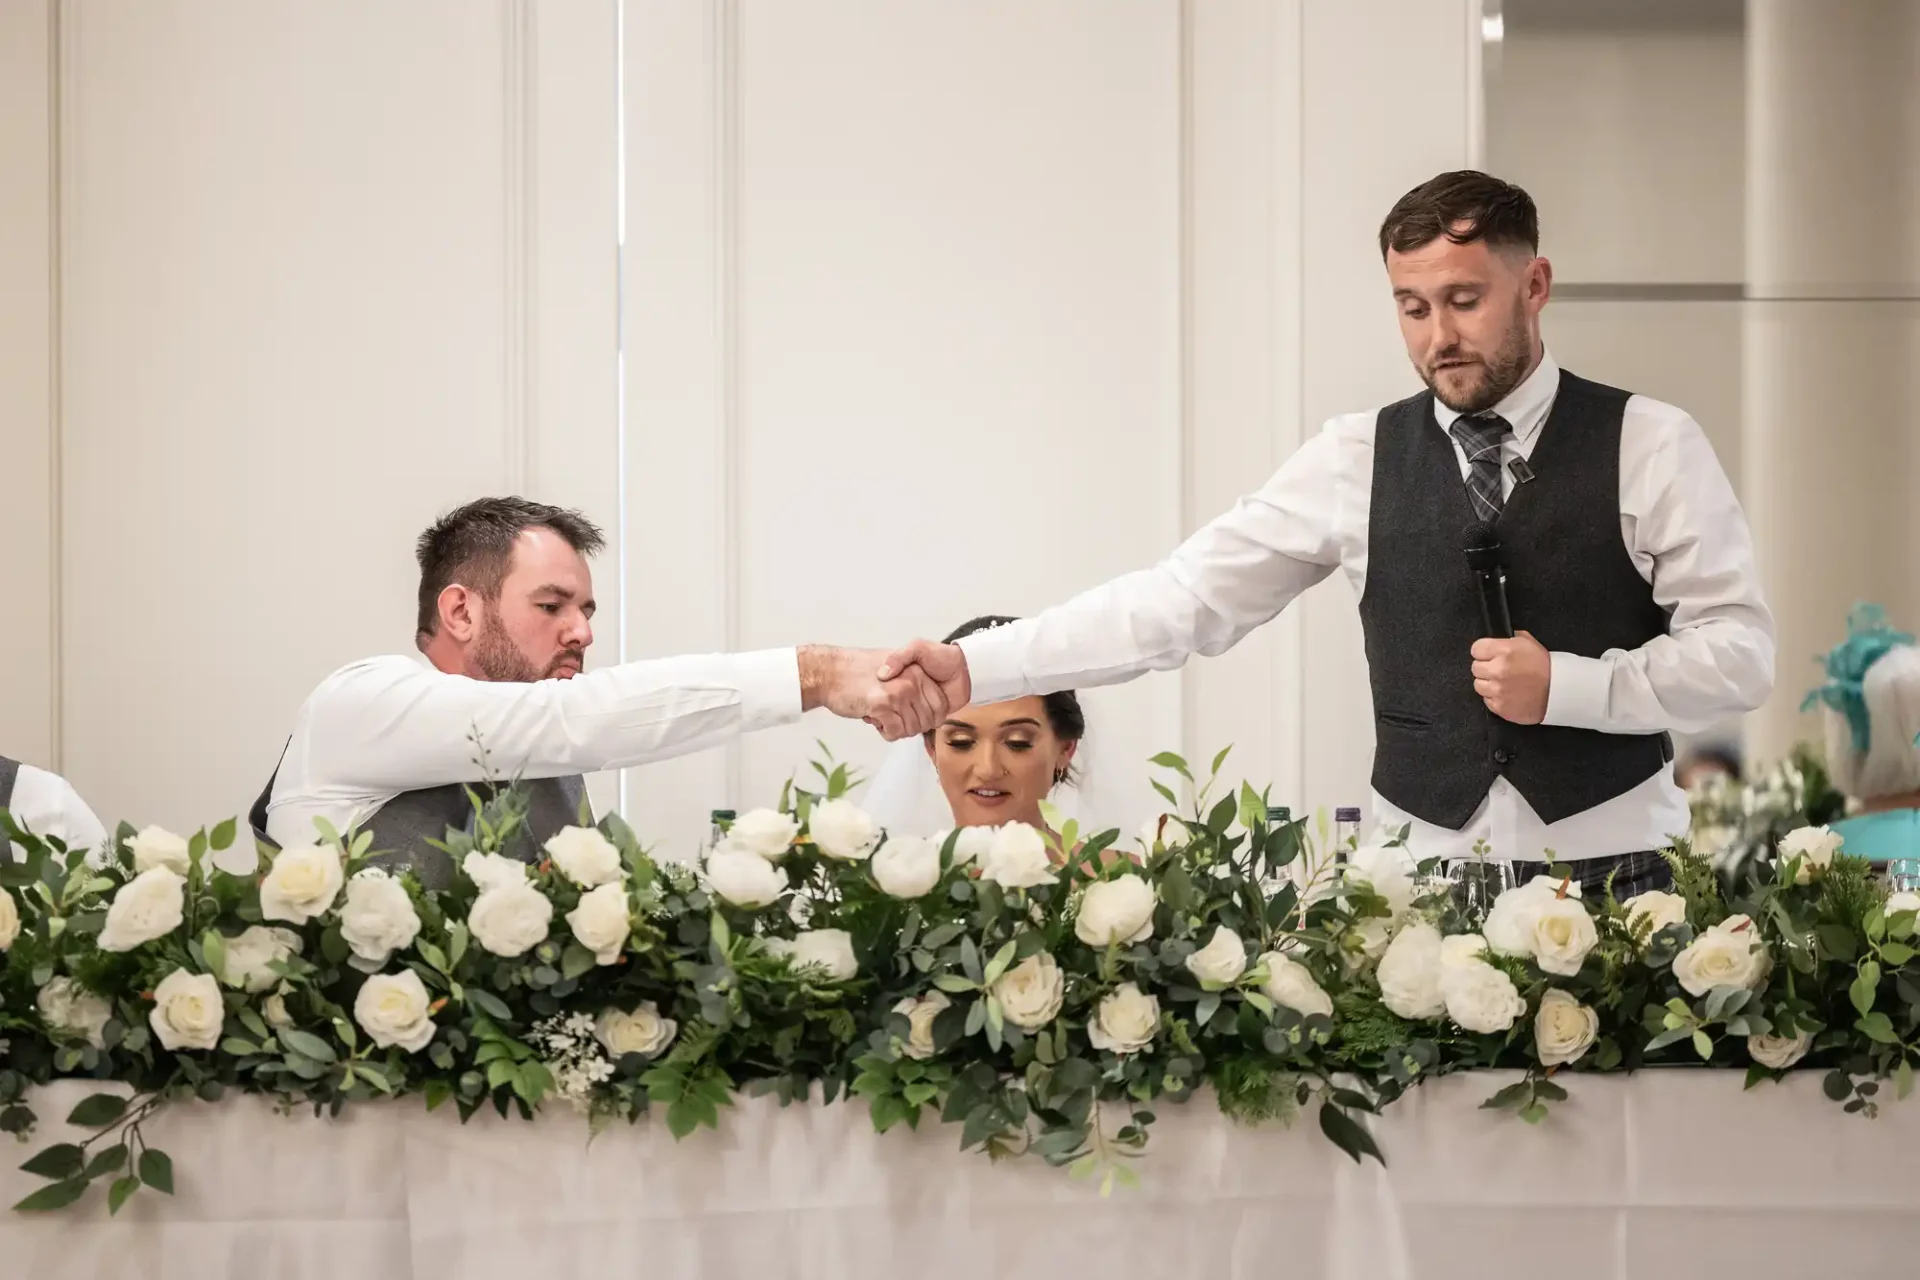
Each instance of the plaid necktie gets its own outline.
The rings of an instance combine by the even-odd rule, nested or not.
[[[1460,444],[1469,462],[1466,484],[1476,516],[1483,521],[1492,522],[1500,515],[1504,505],[1501,475],[1501,455],[1503,441],[1512,434],[1510,424],[1496,413],[1477,416],[1462,416],[1453,423],[1451,431]]]

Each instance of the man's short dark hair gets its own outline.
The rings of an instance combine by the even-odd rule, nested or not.
[[[1403,195],[1380,226],[1379,240],[1383,261],[1390,251],[1409,253],[1444,236],[1458,245],[1483,240],[1493,249],[1523,247],[1537,254],[1539,241],[1538,214],[1532,198],[1519,187],[1477,170],[1464,170],[1440,174]]]
[[[515,497],[494,497],[475,500],[447,514],[421,534],[415,548],[420,571],[417,630],[422,637],[437,633],[439,595],[455,581],[479,592],[486,600],[497,600],[510,564],[517,535],[530,528],[551,528],[582,555],[593,555],[605,546],[602,531],[580,513]]]

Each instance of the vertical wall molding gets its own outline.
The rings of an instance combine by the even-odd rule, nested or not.
[[[63,274],[64,210],[70,206],[65,188],[64,140],[73,122],[71,69],[76,52],[76,24],[72,20],[69,0],[55,0],[49,8],[48,199],[49,280],[48,285],[48,380],[49,583],[48,624],[50,632],[49,685],[48,689],[51,767],[55,772],[65,772],[65,743],[64,648],[66,584],[64,477],[64,331],[65,319]]]
[[[714,311],[721,441],[720,491],[716,496],[720,531],[725,651],[736,652],[742,648],[741,561],[741,447],[739,317],[741,292],[739,268],[742,107],[738,0],[712,0],[710,42],[713,93],[711,195],[714,224]],[[725,789],[728,804],[740,804],[744,798],[744,745],[736,740],[725,749]]]
[[[1198,448],[1194,383],[1196,314],[1194,268],[1195,199],[1194,119],[1195,65],[1194,0],[1179,0],[1176,45],[1177,176],[1176,269],[1178,296],[1178,342],[1176,384],[1176,426],[1179,441],[1176,501],[1177,519],[1176,539],[1184,539],[1200,516],[1196,485]],[[1193,666],[1183,667],[1178,684],[1178,722],[1182,753],[1192,760],[1210,749],[1199,741],[1200,727]]]
[[[1274,459],[1283,460],[1303,443],[1308,427],[1305,418],[1304,340],[1305,189],[1303,167],[1307,115],[1304,57],[1304,0],[1273,0],[1270,55],[1269,105],[1273,144],[1267,189],[1271,203],[1268,221],[1273,237],[1268,307],[1273,324],[1274,344],[1269,362]],[[1298,601],[1273,622],[1280,634],[1275,648],[1273,785],[1277,796],[1297,805],[1306,801],[1307,722],[1305,713],[1306,651],[1303,608]]]
[[[538,386],[537,261],[538,257],[537,50],[533,0],[502,0],[503,40],[503,294],[504,334],[503,353],[504,489],[514,493],[525,493],[532,482],[532,438],[538,422]]]

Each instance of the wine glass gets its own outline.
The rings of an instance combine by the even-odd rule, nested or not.
[[[1497,896],[1516,885],[1513,865],[1505,860],[1476,856],[1451,861],[1447,867],[1447,876],[1455,902],[1466,917],[1477,925],[1483,922]]]

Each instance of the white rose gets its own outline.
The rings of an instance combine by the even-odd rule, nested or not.
[[[1630,927],[1638,927],[1642,920],[1648,922],[1648,937],[1666,928],[1685,923],[1687,904],[1685,898],[1677,894],[1660,890],[1649,890],[1633,896],[1623,904]]]
[[[1883,907],[1883,916],[1890,920],[1895,914],[1903,911],[1920,913],[1920,894],[1910,891],[1901,891],[1890,895]]]
[[[759,908],[774,902],[788,887],[787,875],[780,868],[756,854],[716,849],[708,855],[705,866],[705,876],[710,890],[726,902],[742,908]]]
[[[1727,986],[1758,990],[1765,986],[1772,969],[1772,962],[1758,931],[1749,917],[1737,914],[1708,929],[1693,940],[1672,962],[1674,976],[1688,993],[1697,997],[1707,995],[1714,987]]]
[[[1148,820],[1141,828],[1137,838],[1145,851],[1151,854],[1157,845],[1166,849],[1176,849],[1184,846],[1190,842],[1190,831],[1182,821],[1170,815],[1159,815]]]
[[[630,933],[629,903],[625,883],[605,883],[583,895],[575,909],[567,914],[566,919],[576,939],[595,955],[596,964],[602,966],[612,965],[617,961]]]
[[[926,1060],[934,1054],[933,1024],[938,1015],[952,1005],[946,994],[935,990],[917,999],[909,997],[896,1004],[893,1011],[907,1016],[910,1027],[910,1039],[901,1049],[908,1057],[917,1060]]]
[[[1383,1004],[1397,1016],[1413,1020],[1426,1020],[1439,1017],[1447,1007],[1441,991],[1441,975],[1443,963],[1443,941],[1438,929],[1423,921],[1412,921],[1400,930],[1387,947],[1378,967],[1377,976]]]
[[[1597,1038],[1599,1021],[1597,1013],[1563,990],[1550,988],[1543,996],[1534,1024],[1536,1050],[1542,1066],[1549,1067],[1575,1062],[1587,1052]]]
[[[1189,955],[1184,962],[1188,971],[1204,983],[1210,982],[1225,986],[1237,981],[1246,970],[1248,965],[1244,944],[1235,932],[1223,926],[1217,926],[1206,947]]]
[[[941,877],[940,859],[942,846],[931,841],[910,837],[890,837],[870,861],[871,874],[882,891],[896,898],[913,899],[924,896],[937,886]]]
[[[872,854],[881,837],[881,829],[872,817],[846,799],[826,801],[814,807],[808,818],[808,830],[814,844],[826,856],[840,860],[853,861],[864,860]]]
[[[1331,998],[1319,985],[1305,966],[1278,952],[1266,952],[1259,959],[1266,966],[1268,975],[1260,990],[1274,1003],[1291,1009],[1303,1016],[1321,1015],[1331,1017],[1333,1009]]]
[[[1802,1033],[1793,1037],[1783,1037],[1772,1035],[1753,1035],[1748,1037],[1747,1046],[1751,1057],[1762,1066],[1775,1070],[1786,1070],[1798,1063],[1811,1046],[1812,1037],[1811,1033]]]
[[[750,853],[771,861],[780,859],[788,853],[800,830],[800,824],[787,814],[763,808],[750,811],[738,817],[730,824],[725,837],[726,844],[736,851]]]
[[[671,1044],[677,1032],[677,1024],[673,1019],[662,1017],[654,1001],[644,1001],[630,1013],[614,1008],[607,1009],[599,1015],[594,1024],[595,1037],[616,1059],[631,1054],[653,1059]]]
[[[469,912],[468,926],[475,941],[488,952],[506,958],[519,957],[546,939],[553,914],[552,902],[533,886],[524,882],[486,890],[477,897]]]
[[[354,1008],[355,1020],[378,1048],[398,1047],[409,1053],[415,1053],[428,1046],[437,1031],[430,1013],[432,999],[417,973],[407,970],[397,974],[376,974],[366,979],[357,996]]]
[[[1359,945],[1358,957],[1348,956],[1349,966],[1359,967],[1382,958],[1396,932],[1393,921],[1382,917],[1372,916],[1354,922],[1349,930],[1353,938]]]
[[[21,921],[18,909],[10,892],[4,888],[0,888],[0,952],[10,948],[17,938],[21,928]]]
[[[1048,953],[1038,952],[1004,972],[992,985],[990,992],[999,1002],[1006,1021],[1026,1031],[1034,1031],[1049,1023],[1060,1011],[1064,993],[1064,978],[1054,958]]]
[[[953,865],[958,866],[983,860],[989,852],[998,829],[993,827],[976,827],[961,828],[953,849]],[[932,838],[937,847],[944,848],[947,840],[953,833],[949,829]]]
[[[848,981],[858,974],[858,964],[852,948],[850,933],[839,929],[802,931],[792,940],[772,939],[767,942],[767,950],[773,954],[787,957],[795,968],[812,968],[822,971],[829,981]]]
[[[1482,935],[1470,933],[1446,936],[1442,941],[1440,951],[1440,965],[1443,970],[1457,965],[1484,961],[1488,952],[1487,941]]]
[[[97,1049],[105,1048],[103,1033],[105,1025],[112,1017],[112,1005],[108,1000],[87,990],[70,977],[60,976],[49,980],[37,993],[36,1005],[47,1028],[56,1035],[80,1039]]]
[[[1089,946],[1103,948],[1112,943],[1134,943],[1152,937],[1155,894],[1153,889],[1140,875],[1130,873],[1089,885],[1082,896],[1075,923],[1075,935]]]
[[[251,925],[239,935],[225,939],[225,963],[221,977],[228,985],[254,993],[263,992],[275,986],[282,978],[268,966],[303,951],[302,938],[291,930]]]
[[[1122,983],[1099,1002],[1094,1019],[1087,1025],[1088,1038],[1094,1048],[1125,1055],[1139,1051],[1150,1044],[1157,1030],[1160,1014],[1157,998],[1141,991],[1135,983]]]
[[[381,868],[364,868],[348,881],[340,914],[341,935],[353,952],[355,967],[371,973],[384,966],[392,953],[412,945],[418,934],[422,923],[404,885]]]
[[[155,988],[154,1007],[149,1016],[151,1026],[162,1047],[169,1051],[184,1049],[208,1050],[217,1046],[224,1023],[224,1007],[218,982],[212,975],[188,973],[185,969],[176,969]]]
[[[1024,823],[1014,822],[997,829],[992,844],[982,862],[981,878],[996,883],[1005,889],[1017,889],[1057,883],[1044,839],[1036,829]]]
[[[184,878],[190,871],[190,848],[188,840],[157,826],[147,826],[128,841],[136,872],[143,872],[155,866],[165,866]]]
[[[1474,961],[1443,968],[1441,986],[1448,1015],[1465,1030],[1482,1034],[1505,1032],[1526,1012],[1526,1005],[1508,975],[1484,961]]]
[[[1533,951],[1536,961],[1543,972],[1560,976],[1572,976],[1578,973],[1584,960],[1598,942],[1597,931],[1590,914],[1580,901],[1569,898],[1548,900],[1534,917]]]
[[[166,866],[155,866],[137,876],[118,890],[109,906],[105,924],[97,938],[101,950],[123,952],[169,933],[180,926],[184,913],[184,878]]]
[[[527,883],[529,869],[525,863],[502,855],[475,851],[467,854],[461,863],[461,870],[481,893],[507,886]]]
[[[1816,871],[1825,872],[1842,845],[1842,836],[1825,826],[1815,827],[1800,827],[1788,833],[1779,841],[1778,850],[1783,859],[1799,858],[1800,862],[1796,876],[1796,883],[1804,885],[1810,883]]]
[[[292,1025],[293,1019],[286,1007],[284,992],[277,992],[267,998],[263,1005],[263,1015],[271,1027],[282,1028]]]
[[[591,889],[622,880],[624,871],[619,851],[600,831],[592,827],[568,826],[545,842],[543,848],[561,874],[581,889]]]
[[[344,871],[340,855],[332,847],[315,845],[281,850],[274,858],[272,865],[260,888],[261,911],[264,919],[302,924],[323,914],[332,907],[344,884]]]
[[[1417,893],[1417,861],[1405,846],[1373,845],[1356,849],[1349,858],[1346,869],[1348,883],[1369,885],[1373,891],[1385,900],[1396,921],[1409,910]]]
[[[1540,914],[1548,904],[1561,898],[1578,899],[1581,894],[1577,882],[1557,880],[1542,874],[1515,888],[1504,891],[1496,899],[1483,926],[1483,933],[1492,951],[1501,956],[1532,958],[1535,953],[1535,928]]]

